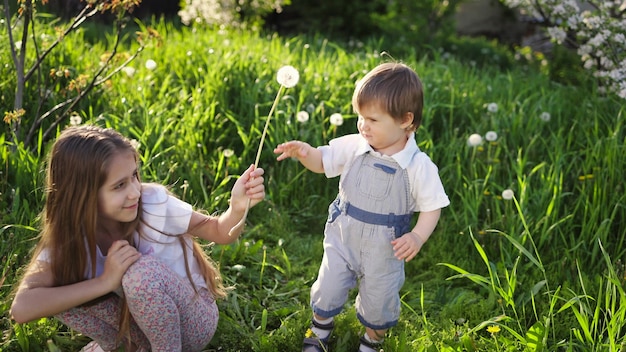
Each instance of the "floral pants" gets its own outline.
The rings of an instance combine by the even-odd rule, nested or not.
[[[154,257],[144,255],[126,271],[122,280],[122,287],[132,316],[130,334],[132,342],[140,348],[155,351],[201,351],[213,337],[218,323],[219,313],[214,299],[208,289],[200,288],[197,296],[187,278],[181,277]],[[116,294],[92,305],[80,306],[54,316],[71,328],[93,339],[106,351],[117,350],[116,339],[118,332],[120,310],[119,303],[120,299]]]

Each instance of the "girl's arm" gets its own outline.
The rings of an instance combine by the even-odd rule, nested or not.
[[[304,167],[313,172],[318,173],[324,173],[324,170],[322,160],[322,154],[320,150],[311,146],[305,142],[297,141],[288,141],[290,142],[283,143],[277,146],[274,150],[274,154],[280,154],[277,158],[278,162],[290,157],[294,157],[298,159]]]
[[[236,182],[232,190],[229,208],[223,213],[218,216],[208,216],[197,212],[193,212],[191,217],[188,232],[195,236],[219,244],[228,244],[234,242],[239,236],[241,232],[229,236],[230,230],[238,223],[243,216],[250,199],[250,207],[254,206],[264,199],[265,195],[264,180],[262,176],[265,171],[261,168],[255,168],[252,164],[241,176]]]
[[[65,311],[111,292],[121,285],[121,278],[126,269],[139,258],[140,254],[125,241],[116,241],[109,250],[103,275],[95,278],[68,285],[54,287],[53,276],[50,263],[43,261],[37,261],[29,268],[17,291],[10,310],[11,317],[18,323],[23,323],[44,317],[48,317]]]

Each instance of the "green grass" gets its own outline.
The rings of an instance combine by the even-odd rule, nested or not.
[[[437,164],[452,205],[444,210],[438,228],[416,259],[406,265],[407,280],[401,293],[403,306],[400,324],[389,332],[384,344],[385,351],[547,351],[618,350],[624,343],[624,274],[626,218],[623,172],[626,168],[623,100],[599,95],[592,81],[575,86],[559,85],[534,68],[519,64],[510,69],[464,63],[463,58],[414,49],[389,55],[414,67],[425,84],[425,120],[417,135],[418,144]],[[337,180],[311,173],[293,161],[276,162],[272,150],[277,143],[298,138],[319,146],[333,137],[356,131],[350,100],[355,80],[389,56],[378,55],[389,48],[382,39],[353,45],[337,43],[322,37],[282,37],[235,31],[194,31],[161,22],[154,24],[164,40],[163,46],[148,46],[131,65],[137,70],[132,78],[121,72],[82,103],[76,112],[87,122],[111,126],[141,143],[142,179],[166,184],[187,201],[210,212],[225,210],[233,179],[254,161],[261,132],[278,87],[274,77],[279,67],[289,64],[300,70],[300,82],[281,99],[271,123],[260,164],[266,171],[267,200],[251,210],[245,235],[236,244],[210,248],[227,282],[235,287],[227,299],[220,302],[221,318],[217,334],[207,349],[229,351],[298,351],[311,316],[307,298],[321,260],[323,229],[327,207],[337,192]],[[0,178],[2,217],[0,251],[2,274],[0,291],[2,351],[77,350],[89,340],[49,318],[18,326],[9,319],[10,293],[37,235],[37,215],[42,205],[42,160],[50,141],[40,141],[33,152],[3,136],[0,151],[4,168]],[[58,54],[51,57],[46,67],[70,66],[77,72],[91,72],[108,43],[85,28],[76,35],[67,37]],[[363,332],[349,301],[330,340],[334,351],[354,351]],[[6,107],[12,105],[14,79],[10,69],[3,66],[0,87]],[[496,131],[499,139],[474,148],[467,145],[469,134]],[[329,123],[329,115],[342,112],[346,123],[336,128]],[[311,113],[307,124],[297,123],[294,115],[302,109]],[[516,198],[506,201],[499,196],[504,189],[513,189]],[[143,66],[148,58],[158,62],[153,72]],[[485,106],[496,102],[499,111],[490,114]],[[0,57],[9,62],[6,46],[0,46]],[[130,53],[135,47],[129,37],[123,49]],[[544,111],[550,114],[549,122],[539,118]],[[235,151],[232,157],[223,156],[226,149]],[[496,325],[500,332],[486,331]]]

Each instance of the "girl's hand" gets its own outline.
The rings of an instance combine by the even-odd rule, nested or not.
[[[261,168],[256,168],[252,164],[238,179],[232,189],[230,204],[233,210],[244,212],[248,204],[248,199],[252,200],[249,206],[253,206],[257,204],[265,198],[265,188],[263,175],[265,171]]]
[[[306,158],[312,148],[309,144],[299,141],[290,141],[278,145],[274,150],[274,154],[280,154],[277,158],[278,161],[293,157],[298,158]]]
[[[110,285],[112,291],[113,291],[121,286],[122,278],[128,268],[141,257],[141,253],[139,252],[125,240],[114,241],[108,252],[104,267],[104,271],[101,278]]]
[[[424,242],[418,234],[414,232],[410,232],[390,242],[392,243],[396,258],[408,262],[414,258],[423,246]]]

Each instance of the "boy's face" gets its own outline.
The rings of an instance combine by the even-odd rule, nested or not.
[[[108,178],[98,191],[98,199],[99,221],[100,225],[118,222],[128,222],[132,221],[137,217],[138,211],[138,204],[141,193],[141,186],[138,176],[137,164],[133,153],[121,153],[112,157],[109,163]]]
[[[394,118],[376,104],[367,104],[359,108],[359,114],[357,124],[358,131],[368,142],[373,149],[381,154],[390,156],[402,150],[406,143],[408,136],[407,127],[409,127],[412,120],[412,113],[405,114],[405,118],[401,121]]]

